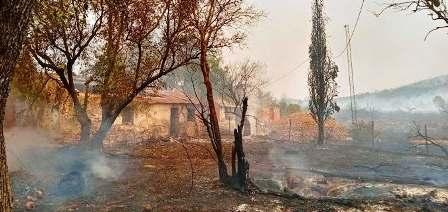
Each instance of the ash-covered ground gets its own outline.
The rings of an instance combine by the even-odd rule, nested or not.
[[[13,160],[11,160],[13,188],[15,193],[15,211],[25,211],[32,204],[33,211],[445,211],[448,207],[448,183],[447,160],[441,157],[423,156],[405,151],[388,151],[363,145],[351,144],[326,145],[321,147],[307,144],[294,144],[258,138],[245,138],[245,145],[251,168],[251,178],[260,190],[245,194],[225,188],[218,183],[215,162],[210,145],[205,139],[149,141],[133,145],[108,145],[103,154],[84,152],[75,146],[54,144],[49,136],[34,132],[9,134],[19,140],[32,137],[34,142],[45,140],[49,145],[23,145],[19,148],[10,148]],[[227,140],[224,144],[227,160],[230,156],[231,140]]]
[[[448,161],[442,157],[416,155],[409,152],[399,152],[387,151],[362,145],[350,144],[327,145],[320,147],[307,144],[274,143],[266,140],[249,145],[249,151],[255,151],[251,148],[266,150],[263,154],[257,153],[250,154],[252,177],[259,186],[269,191],[286,192],[292,192],[310,198],[338,198],[345,199],[390,200],[428,195],[434,203],[448,204]]]

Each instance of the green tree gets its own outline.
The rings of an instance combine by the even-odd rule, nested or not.
[[[315,0],[312,7],[313,12],[312,21],[312,25],[311,44],[309,48],[310,62],[310,71],[308,76],[309,94],[310,92],[309,109],[311,114],[318,127],[318,136],[317,143],[320,145],[324,144],[325,136],[325,122],[329,116],[331,116],[335,111],[339,111],[339,108],[334,100],[337,95],[337,84],[335,80],[338,73],[338,67],[331,59],[327,50],[325,26],[326,24],[323,9],[324,7],[323,0]]]

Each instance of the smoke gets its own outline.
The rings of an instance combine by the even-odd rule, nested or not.
[[[107,157],[103,154],[97,152],[87,151],[76,145],[72,146],[59,144],[54,140],[55,136],[45,132],[30,128],[15,128],[5,132],[9,170],[12,174],[13,188],[17,199],[26,197],[33,194],[37,190],[42,190],[45,194],[41,204],[47,203],[56,204],[66,200],[74,199],[82,196],[91,194],[94,190],[97,182],[113,180],[117,180],[123,172],[125,167],[121,161],[115,160]]]
[[[438,112],[439,108],[434,103],[434,98],[438,96],[445,98],[447,97],[447,92],[448,76],[444,75],[430,79],[424,80],[414,83],[396,88],[370,93],[366,93],[357,95],[357,103],[358,109],[364,109],[368,110],[372,109],[385,112],[398,111],[423,112],[423,113],[432,112]],[[337,100],[338,104],[343,108],[349,108],[350,104],[350,98],[344,97]]]
[[[5,131],[6,147],[7,151],[7,155],[9,170],[11,172],[17,171],[25,169],[34,172],[39,171],[42,167],[45,170],[47,170],[53,166],[52,161],[45,161],[45,163],[39,163],[44,161],[35,160],[36,156],[42,159],[41,151],[57,148],[55,144],[50,142],[49,135],[46,134],[40,131],[37,131],[30,128],[14,128],[9,130]]]
[[[384,112],[403,111],[408,111],[425,113],[430,112],[437,112],[439,111],[438,107],[434,104],[433,99],[437,96],[443,95],[442,96],[446,97],[446,95],[440,92],[429,92],[424,94],[409,97],[407,96],[398,96],[387,98],[375,95],[375,94],[358,97],[357,101],[357,105],[358,109],[372,110],[372,109]],[[338,100],[338,104],[343,108],[349,108],[350,102],[345,98]]]
[[[93,174],[95,176],[101,179],[116,179],[122,173],[117,173],[115,169],[114,171],[109,165],[105,157],[104,156],[102,157],[96,157],[96,159],[90,162],[90,170]]]
[[[305,159],[298,151],[288,150],[284,148],[281,148],[277,146],[273,146],[269,153],[269,156],[274,165],[282,169],[301,169],[303,170],[307,168],[307,163]]]
[[[292,151],[287,148],[281,148],[276,145],[273,145],[268,154],[269,162],[272,166],[272,170],[266,171],[268,170],[262,169],[258,170],[253,173],[254,183],[262,189],[267,191],[276,192],[287,192],[291,191],[305,196],[305,192],[295,189],[293,184],[297,184],[295,179],[301,179],[301,183],[305,188],[305,183],[304,183],[307,179],[298,177],[298,172],[303,173],[303,170],[306,170],[307,166],[306,160],[296,151]]]

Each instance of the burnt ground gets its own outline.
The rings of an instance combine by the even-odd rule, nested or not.
[[[16,193],[15,202],[16,211],[25,211],[25,203],[35,202],[35,211],[446,211],[448,204],[446,199],[438,200],[444,186],[427,185],[421,189],[429,192],[399,193],[391,193],[387,195],[377,195],[378,189],[367,189],[366,193],[375,193],[368,198],[334,188],[331,193],[329,187],[351,187],[356,191],[363,187],[371,188],[365,182],[378,182],[385,185],[392,184],[417,189],[419,181],[393,183],[392,176],[384,177],[385,181],[365,178],[348,172],[353,165],[346,162],[355,159],[362,165],[363,160],[356,151],[350,156],[335,157],[335,155],[344,155],[342,151],[345,147],[329,147],[325,149],[311,151],[310,147],[283,145],[276,150],[271,142],[248,142],[246,146],[248,158],[251,162],[252,175],[262,191],[245,194],[224,187],[218,183],[215,163],[208,143],[197,141],[180,142],[171,141],[167,142],[149,142],[135,146],[115,146],[106,148],[106,162],[111,164],[112,170],[118,174],[113,178],[89,177],[88,183],[73,183],[77,178],[67,174],[65,170],[58,175],[44,182],[23,170],[12,172],[13,186]],[[64,195],[71,189],[80,188],[80,191],[74,191],[72,196],[61,198],[50,188],[55,185],[63,185],[70,189],[64,191]],[[315,170],[312,166],[329,160],[336,163],[336,171],[326,168]],[[42,189],[44,195],[36,200],[35,190]],[[296,159],[307,166],[289,166],[290,161],[293,165]],[[306,197],[295,196],[292,192],[313,194]],[[277,154],[287,156],[280,163],[276,158]],[[304,154],[315,156],[305,159],[296,156]],[[304,172],[309,173],[311,169],[313,176],[306,178]],[[226,153],[230,151],[230,145],[226,143]],[[68,180],[70,185],[60,183],[61,181]],[[275,174],[280,175],[278,180]],[[345,167],[345,170],[337,167]]]
[[[446,158],[427,155],[417,155],[403,149],[386,150],[378,147],[374,148],[359,143],[331,145],[326,145],[322,147],[306,144],[276,143],[261,141],[247,145],[252,166],[251,175],[255,183],[266,190],[275,191],[285,191],[295,193],[308,198],[335,198],[341,200],[349,200],[394,202],[406,205],[406,210],[412,210],[409,203],[414,203],[423,210],[446,211],[448,202],[448,162]]]

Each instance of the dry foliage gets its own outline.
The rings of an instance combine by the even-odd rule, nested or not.
[[[33,23],[29,41],[30,50],[35,60],[40,66],[40,70],[66,90],[72,102],[75,111],[75,115],[81,127],[81,141],[95,144],[95,147],[101,148],[102,142],[119,114],[135,97],[143,92],[148,88],[157,88],[161,77],[176,69],[189,63],[197,54],[192,43],[190,26],[183,7],[184,1],[146,0],[107,1],[99,0],[58,0],[40,2],[36,11],[37,15]],[[102,117],[100,128],[96,131],[92,131],[92,118],[87,111],[89,96],[94,91],[101,96]],[[86,81],[81,90],[77,84],[77,79],[79,72]],[[84,93],[84,99],[80,99],[79,91]]]
[[[294,142],[307,143],[312,141],[316,138],[317,134],[317,125],[309,113],[302,112],[298,112],[290,115],[272,124],[272,131],[271,136],[275,139],[284,140],[282,141],[288,141],[289,139],[290,119],[291,121],[291,141]],[[326,123],[326,136],[329,141],[341,142],[345,141],[349,134],[346,128],[339,124],[333,119],[329,119]]]

